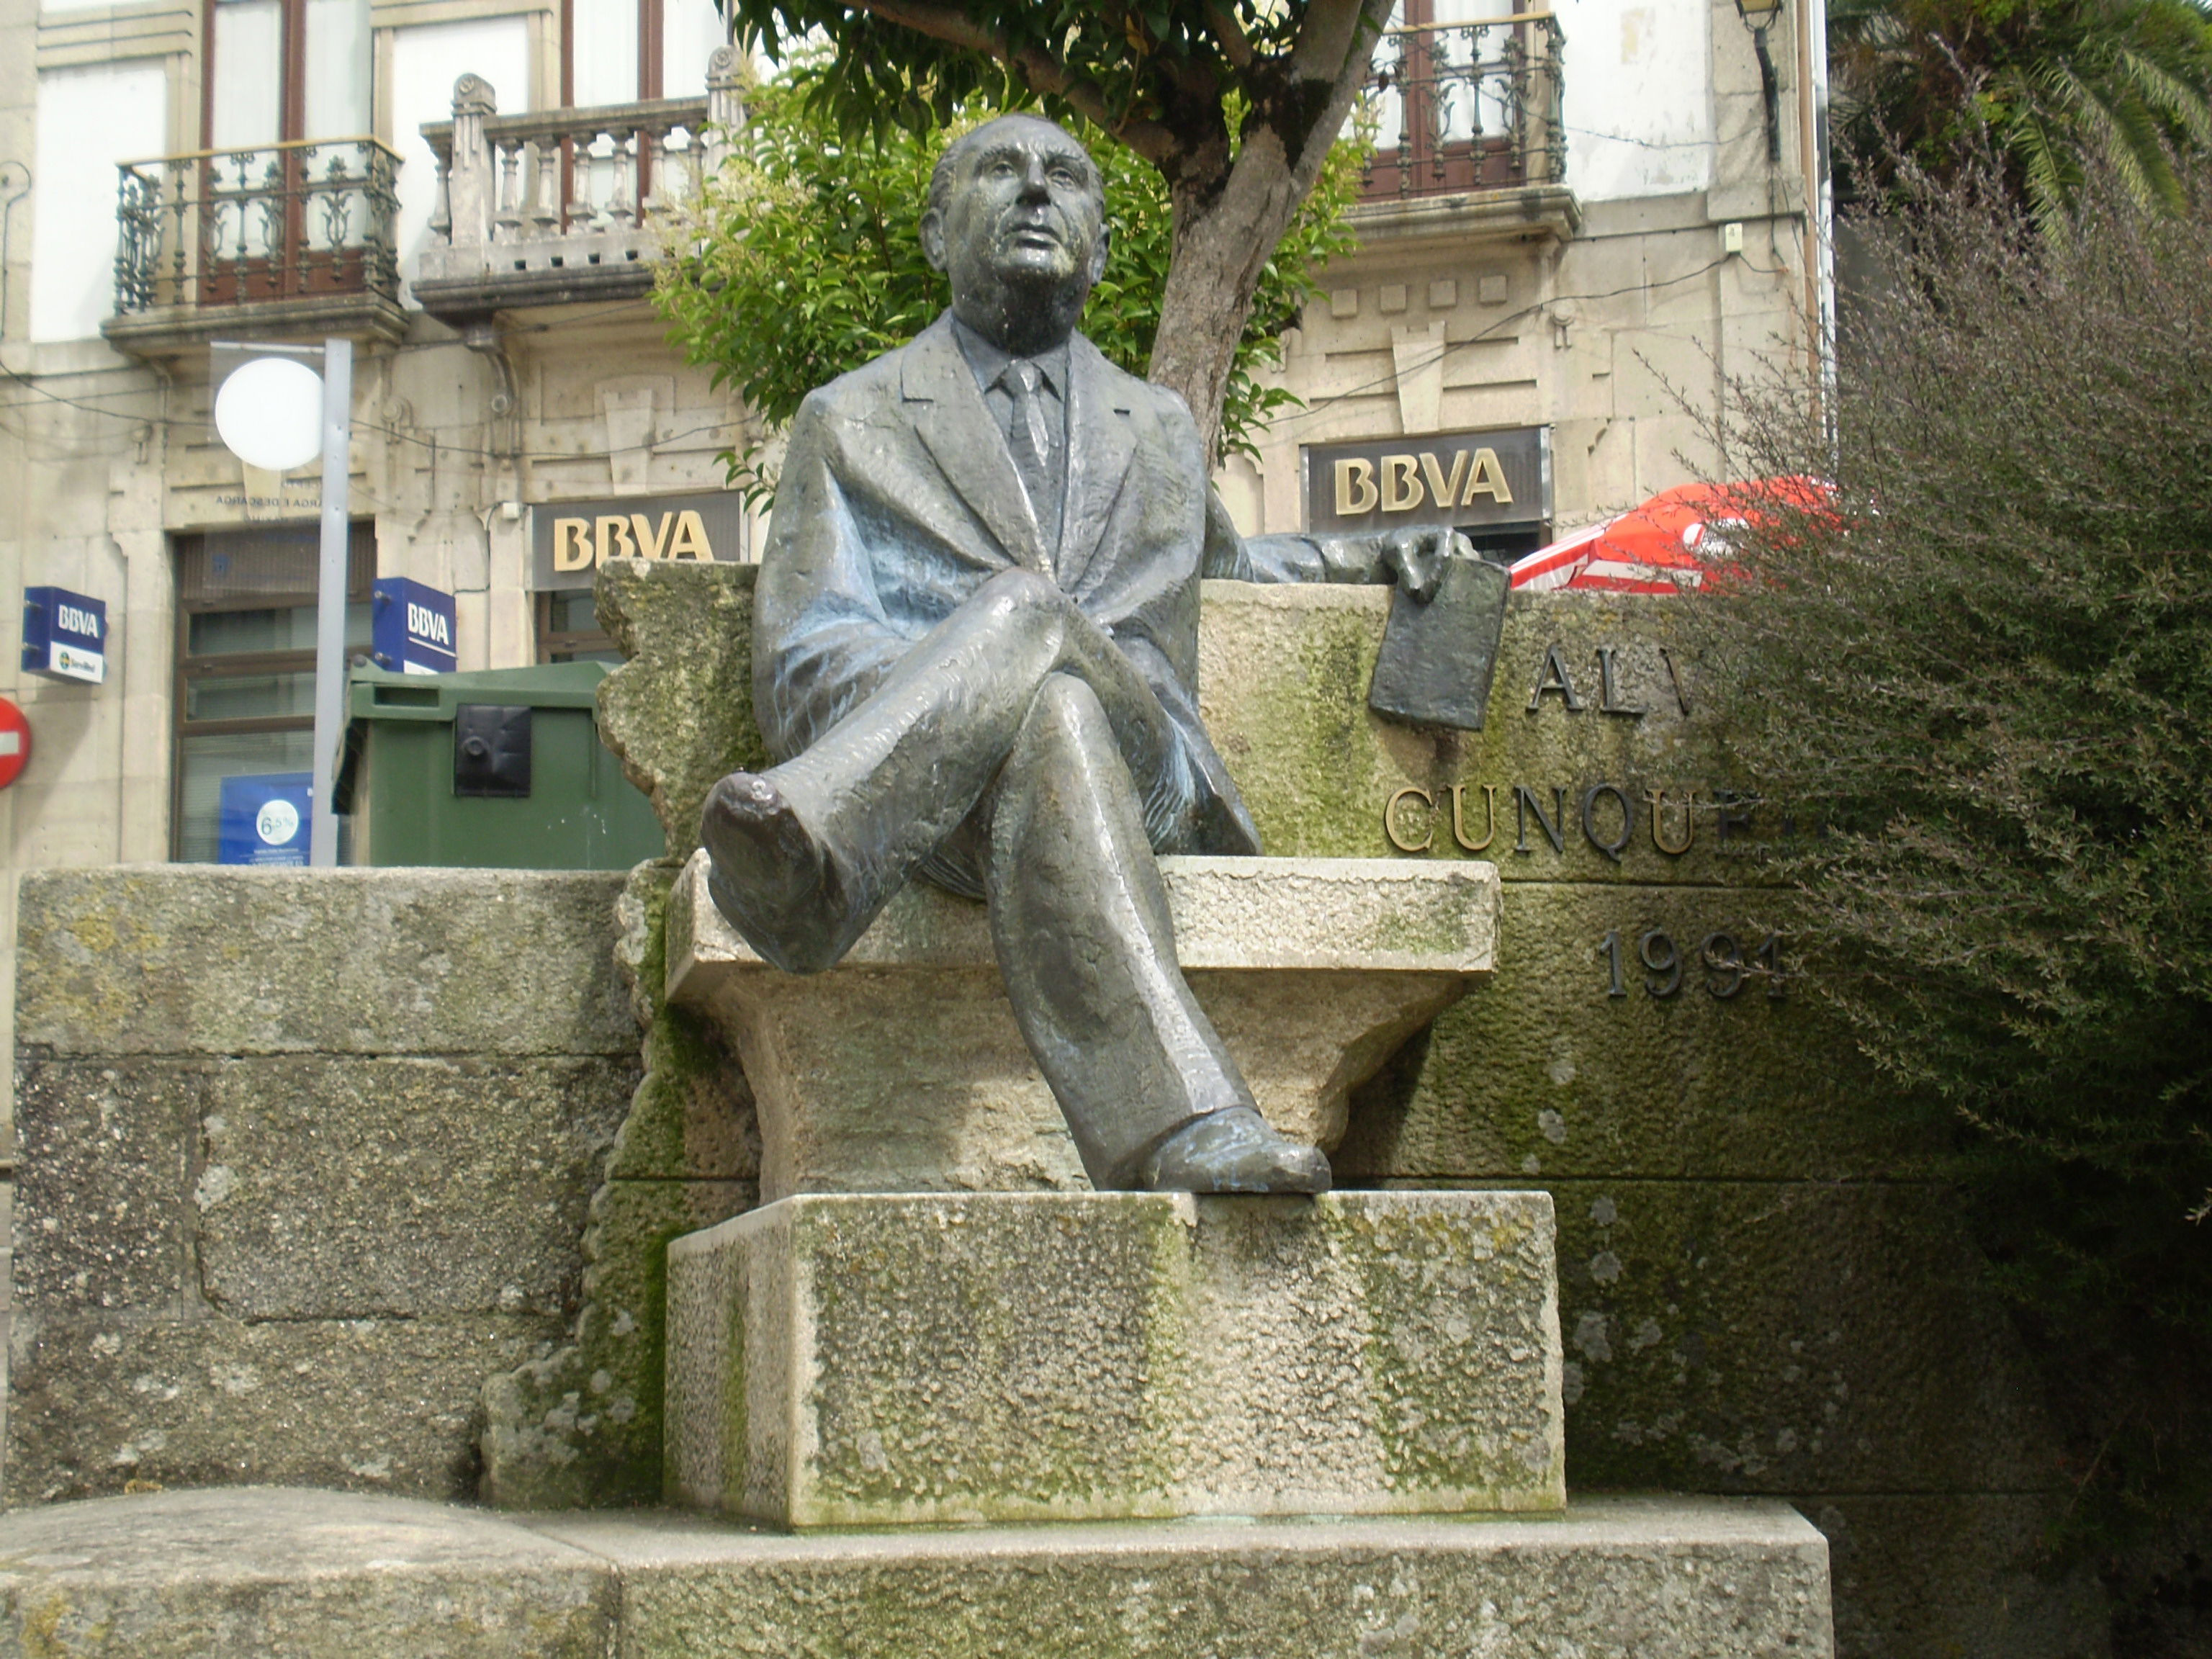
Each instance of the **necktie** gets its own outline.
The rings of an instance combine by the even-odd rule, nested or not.
[[[1012,456],[1035,514],[1048,557],[1059,541],[1061,489],[1054,458],[1050,412],[1042,392],[1042,373],[1033,362],[1018,360],[1009,363],[1000,379],[1011,400],[1008,440]]]

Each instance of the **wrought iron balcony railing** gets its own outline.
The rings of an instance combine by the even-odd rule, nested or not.
[[[1389,29],[1378,44],[1368,88],[1378,120],[1376,145],[1362,191],[1367,201],[1562,185],[1565,155],[1560,66],[1563,32],[1558,19],[1547,13],[1523,13],[1477,21],[1427,23]]]
[[[416,295],[434,314],[464,319],[497,307],[642,293],[660,247],[651,220],[671,204],[694,197],[727,153],[722,137],[743,121],[738,53],[725,46],[710,61],[707,96],[500,116],[489,85],[471,74],[456,82],[453,119],[421,129],[440,167],[438,202],[414,284]]]
[[[352,136],[195,153],[121,164],[116,278],[117,333],[133,334],[131,319],[218,308],[301,302],[321,317],[334,314],[327,301],[351,295],[397,308],[397,153],[374,137]]]

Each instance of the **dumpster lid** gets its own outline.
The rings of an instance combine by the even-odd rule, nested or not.
[[[349,672],[347,689],[347,722],[332,790],[332,811],[342,815],[350,813],[360,757],[366,746],[368,725],[378,720],[453,723],[460,705],[483,704],[553,708],[595,708],[597,687],[612,668],[603,661],[576,662],[425,676],[356,665]]]

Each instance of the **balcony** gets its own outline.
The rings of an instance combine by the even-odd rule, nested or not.
[[[399,339],[406,322],[398,298],[396,239],[398,154],[374,137],[354,136],[201,152],[121,164],[115,310],[102,331],[120,349],[142,352],[201,341],[222,333],[273,335],[331,332]]]
[[[480,321],[499,309],[637,297],[649,289],[660,247],[654,218],[694,196],[728,154],[725,137],[743,122],[738,53],[727,46],[713,54],[705,97],[500,116],[490,88],[476,76],[464,76],[456,85],[453,120],[422,128],[439,166],[438,202],[413,288],[416,299],[431,313],[458,326]]]
[[[1377,45],[1367,90],[1378,124],[1375,148],[1352,217],[1364,240],[1442,232],[1462,234],[1487,220],[1571,236],[1580,223],[1580,211],[1565,182],[1566,149],[1563,112],[1562,27],[1555,15],[1536,11],[1475,21],[1422,23],[1389,29]]]

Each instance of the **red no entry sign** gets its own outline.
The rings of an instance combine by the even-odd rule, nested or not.
[[[21,708],[14,701],[0,696],[0,789],[13,784],[21,775],[31,754],[32,740],[29,724]]]

